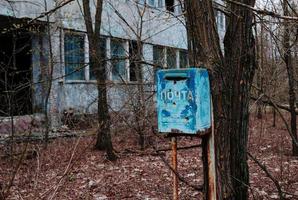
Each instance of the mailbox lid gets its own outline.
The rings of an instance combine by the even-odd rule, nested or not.
[[[210,104],[210,89],[207,69],[189,68],[187,69],[181,69],[159,70],[157,73],[157,102],[158,124],[159,132],[166,133],[173,132],[189,134],[196,134],[198,131],[202,131],[210,127],[211,123],[210,110],[210,105],[208,109],[208,103]]]

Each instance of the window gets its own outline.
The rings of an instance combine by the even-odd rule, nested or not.
[[[225,26],[225,17],[223,13],[220,13],[220,25],[223,30]]]
[[[100,38],[100,47],[101,51],[99,57],[101,64],[100,66],[90,66],[90,80],[96,80],[96,71],[98,68],[99,67],[103,68],[104,66],[105,68],[106,58],[106,39],[104,38]]]
[[[126,44],[122,41],[118,40],[111,40],[111,55],[112,73],[112,80],[126,80],[126,65],[125,60],[126,54],[124,46]]]
[[[176,56],[176,49],[172,48],[167,48],[167,68],[175,68],[177,67]]]
[[[178,5],[176,6],[178,10],[178,14],[182,14],[185,10],[184,6],[184,2],[185,1],[181,0],[179,2],[178,0]]]
[[[223,13],[218,11],[215,11],[215,15],[218,29],[224,29],[225,23],[224,25],[225,21],[225,17]]]
[[[174,0],[165,0],[166,8],[168,11],[173,12],[175,11],[174,4]]]
[[[147,0],[147,3],[151,6],[155,6],[155,0]]]
[[[164,64],[164,48],[160,46],[153,46],[153,62],[155,66],[156,64],[156,69],[158,69],[163,68]]]
[[[129,77],[130,81],[137,81],[137,65],[141,63],[138,63],[138,59],[137,54],[139,53],[138,51],[137,42],[135,41],[131,41],[129,45],[129,52],[130,62],[129,75],[130,75]]]
[[[157,0],[157,4],[158,8],[162,8],[163,6],[163,0]]]
[[[180,55],[179,54],[180,61],[179,59],[180,68],[187,68],[188,66],[188,55],[187,51],[183,50],[181,50],[179,51]]]
[[[64,37],[64,47],[65,67],[65,75],[66,80],[85,80],[84,65],[84,58],[85,60],[84,53],[84,36],[82,35],[76,34],[66,33]]]
[[[139,4],[143,4],[141,5],[145,4],[145,0],[139,0],[137,1]]]

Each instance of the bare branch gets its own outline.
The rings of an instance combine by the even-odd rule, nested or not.
[[[282,19],[287,20],[289,20],[298,21],[298,17],[287,16],[281,15],[277,13],[270,11],[269,11],[265,9],[261,10],[262,9],[257,9],[249,5],[239,2],[238,2],[231,0],[225,0],[228,2],[236,5],[241,6],[245,8],[249,9],[257,13],[257,14],[270,16],[273,17]]]

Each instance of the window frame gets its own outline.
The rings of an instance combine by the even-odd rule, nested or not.
[[[165,10],[172,13],[176,13],[176,4],[175,6],[176,1],[174,0],[170,0],[173,1],[173,5],[172,6],[168,5],[167,4],[167,0],[164,0],[164,4]]]
[[[130,82],[136,82],[138,81],[138,77],[136,76],[138,76],[136,66],[134,63],[135,62],[134,55],[134,51],[135,53],[134,49],[136,49],[133,47],[137,47],[137,41],[133,40],[128,41],[129,43],[129,63],[128,80]],[[131,77],[132,71],[132,67],[134,64],[134,70],[133,68],[134,72],[135,80],[132,80],[132,75]],[[141,52],[141,57],[142,55],[143,52]],[[141,50],[142,51],[143,51],[143,49],[142,47]],[[139,69],[142,70],[142,67]],[[141,63],[140,65],[142,65]],[[143,73],[142,74],[143,76]]]
[[[125,39],[114,38],[110,38],[110,42],[109,55],[110,56],[109,61],[110,66],[109,70],[110,72],[109,79],[114,82],[125,82],[129,80],[129,69],[128,71],[129,65],[129,58],[128,60],[129,54],[128,45],[128,41],[124,40]],[[113,55],[113,42],[120,42],[122,45],[124,52],[123,56],[124,54],[123,61],[122,59],[121,61],[121,56],[118,57],[119,61],[117,62],[121,62],[122,61],[124,64],[124,72],[125,72],[124,76],[119,76],[119,79],[114,79],[113,70],[114,67],[113,58],[114,60]]]
[[[189,55],[188,50],[182,49],[177,50],[179,51],[179,69],[180,67],[185,68],[189,68],[189,64],[188,53]],[[185,59],[186,63],[185,61],[186,66],[183,66],[181,65],[182,59],[181,60],[182,56],[181,57],[182,53],[186,55]]]
[[[176,69],[178,68],[177,63],[177,59],[179,59],[179,54],[177,57],[177,48],[170,47],[166,47],[166,69]],[[171,53],[171,55],[176,56],[173,58],[176,58],[172,60],[174,64],[174,67],[169,67],[169,58],[170,60],[172,56],[167,56],[170,55],[169,53]]]
[[[105,55],[100,55],[101,58],[103,56],[103,61],[100,62],[103,62],[103,67],[105,67],[107,71],[107,66],[108,54],[107,41],[108,39],[106,37],[102,36],[100,36],[100,43],[103,42],[102,44],[104,45],[100,46],[100,47],[104,46],[104,54]],[[88,77],[88,81],[92,82],[96,82],[97,78],[96,80],[96,74],[94,74],[95,79],[93,79],[92,75],[91,77],[92,73],[92,70],[90,65],[88,65],[88,72],[87,70]],[[89,58],[89,53],[87,48],[87,53],[86,53],[88,56],[88,62],[90,61]],[[102,54],[102,51],[101,52]]]
[[[158,69],[165,69],[166,65],[166,46],[158,45],[153,45],[153,49],[152,53],[153,53],[152,57],[154,66],[155,68],[155,72]],[[159,60],[159,61],[154,58],[155,57],[154,54],[155,56],[154,52],[155,48],[157,49],[161,49],[161,54],[160,58],[162,58],[162,60]],[[161,66],[161,68],[158,68],[158,66]],[[157,63],[158,62],[160,63]]]
[[[67,82],[85,82],[89,80],[87,80],[86,71],[86,67],[87,69],[89,65],[87,65],[86,54],[85,50],[86,48],[86,34],[78,31],[74,31],[66,30],[63,33],[63,42],[62,40],[63,48],[63,57],[62,55],[64,65],[63,76],[64,81]],[[84,66],[78,71],[82,70],[83,75],[82,79],[68,79],[69,75],[66,74],[71,73],[77,73],[75,72],[67,72],[66,48],[66,37],[70,37],[68,36],[80,37],[82,38],[83,48],[81,51],[83,54],[82,58],[83,64],[87,66]]]

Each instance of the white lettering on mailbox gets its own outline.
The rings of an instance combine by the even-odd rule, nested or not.
[[[175,100],[173,99],[182,100],[188,100],[192,101],[194,98],[193,93],[189,90],[190,91],[183,90],[181,91],[162,91],[160,96],[161,98],[161,100]]]

